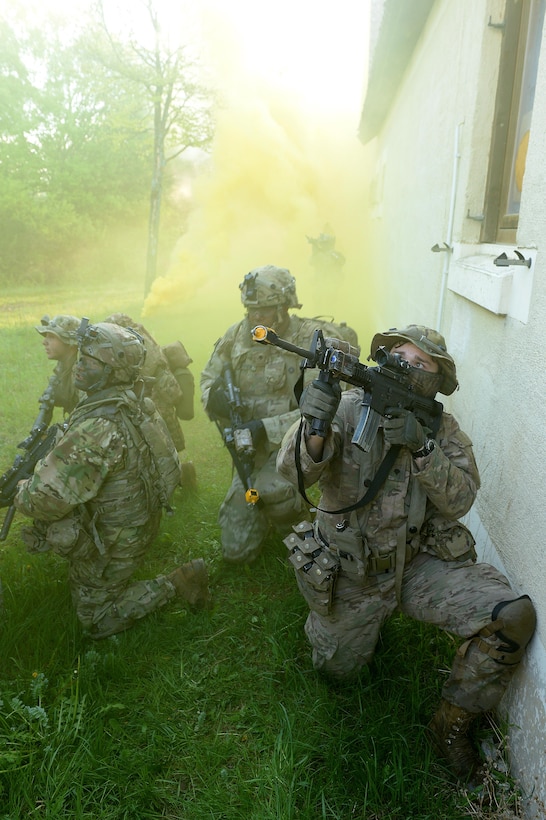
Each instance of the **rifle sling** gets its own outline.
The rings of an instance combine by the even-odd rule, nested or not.
[[[298,490],[307,503],[321,512],[334,515],[347,513],[363,507],[370,503],[374,499],[385,480],[401,449],[401,445],[393,445],[388,451],[380,465],[365,494],[358,501],[351,505],[337,510],[326,510],[315,505],[309,500],[305,492],[303,473],[301,467],[301,439],[303,434],[304,420],[302,417],[297,435],[295,450],[295,457],[298,482]]]

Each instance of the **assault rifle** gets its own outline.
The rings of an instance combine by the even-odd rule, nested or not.
[[[332,383],[339,380],[364,389],[367,395],[367,401],[362,407],[361,415],[351,442],[365,452],[369,452],[373,443],[382,417],[386,417],[388,408],[397,408],[412,411],[419,421],[435,435],[438,430],[444,406],[434,399],[422,397],[416,393],[409,379],[410,365],[398,354],[392,354],[384,347],[379,347],[374,356],[378,366],[369,367],[359,361],[356,349],[346,341],[325,337],[320,329],[315,330],[310,350],[293,345],[279,337],[274,330],[258,324],[252,331],[252,340],[264,344],[272,344],[298,355],[303,359],[301,368],[319,368],[318,379]],[[325,437],[327,430],[325,421],[313,419],[309,433]]]
[[[232,372],[229,364],[225,363],[222,372],[225,393],[230,409],[230,424],[224,428],[216,419],[216,424],[232,459],[234,465],[245,489],[245,499],[249,505],[256,505],[260,500],[258,491],[253,486],[251,478],[254,466],[255,451],[251,431],[243,426],[242,415],[243,406],[239,389],[234,383]]]
[[[53,447],[58,432],[63,426],[59,424],[49,425],[53,414],[54,400],[54,383],[50,383],[39,400],[40,410],[29,434],[24,440],[16,446],[24,452],[16,455],[13,464],[0,478],[0,508],[8,508],[3,524],[0,530],[0,542],[6,541],[16,510],[13,501],[16,494],[19,481],[32,477],[37,462],[46,455]]]

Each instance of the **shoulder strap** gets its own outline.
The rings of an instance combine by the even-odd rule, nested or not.
[[[401,445],[393,445],[388,451],[380,465],[365,494],[360,500],[349,506],[335,510],[328,510],[318,507],[314,507],[319,511],[325,513],[334,515],[347,513],[361,508],[370,503],[374,499],[385,480],[401,449]],[[295,453],[295,457],[298,482],[298,490],[306,502],[311,506],[315,506],[308,498],[305,492],[303,473],[301,467],[301,440],[303,433],[304,420],[302,418],[297,434]]]

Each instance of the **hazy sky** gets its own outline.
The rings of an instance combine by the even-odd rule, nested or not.
[[[320,104],[328,100],[354,107],[359,105],[366,62],[364,51],[368,39],[369,0],[217,0],[196,0],[176,3],[171,0],[153,0],[167,31],[184,40],[189,29],[192,38],[201,35],[210,58],[223,68],[229,63],[231,68],[237,58],[244,72],[293,90],[303,90],[311,103]],[[109,22],[138,28],[140,23],[143,37],[147,29],[143,0],[102,0]],[[78,19],[80,9],[90,8],[94,0],[24,0],[25,8],[36,7],[36,15],[53,12],[65,18]],[[0,0],[0,11],[4,3],[8,4],[11,0]]]

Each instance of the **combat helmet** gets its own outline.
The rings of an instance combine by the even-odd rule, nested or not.
[[[80,319],[71,315],[57,315],[51,319],[48,315],[42,317],[40,326],[35,326],[35,329],[42,335],[50,333],[56,336],[66,344],[76,346],[78,343],[77,331],[80,325]]]
[[[288,308],[301,308],[297,297],[295,279],[291,274],[289,270],[272,265],[267,265],[253,269],[247,274],[240,286],[242,303],[247,308],[284,306]]]
[[[434,358],[438,365],[442,377],[438,389],[444,395],[451,395],[458,386],[455,362],[447,350],[445,338],[437,331],[422,325],[411,324],[401,329],[392,328],[385,332],[376,334],[372,339],[370,351],[370,357],[375,360],[378,348],[385,347],[390,350],[397,344],[411,343],[430,356]]]
[[[92,357],[105,365],[105,382],[114,383],[133,383],[138,376],[146,358],[146,350],[142,337],[133,328],[125,328],[117,324],[102,322],[85,326],[82,321],[79,346],[80,354]]]

